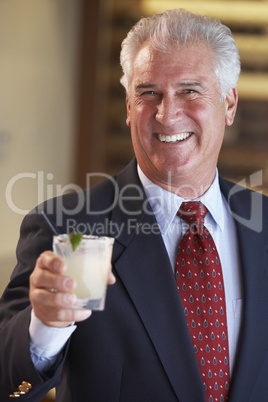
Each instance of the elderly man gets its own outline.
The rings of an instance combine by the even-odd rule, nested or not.
[[[240,70],[239,56],[230,30],[218,21],[192,14],[184,10],[176,9],[141,20],[134,26],[122,44],[121,61],[123,76],[121,80],[126,90],[127,124],[130,128],[136,158],[114,178],[83,192],[85,205],[73,214],[79,199],[79,193],[66,195],[61,199],[51,200],[30,213],[23,221],[17,252],[18,262],[0,305],[1,332],[0,399],[5,402],[17,396],[26,401],[38,401],[53,387],[57,387],[57,401],[131,402],[172,401],[196,402],[207,401],[262,402],[268,399],[268,326],[266,318],[268,307],[268,284],[267,227],[255,228],[254,217],[267,217],[268,199],[219,178],[216,166],[226,126],[233,123],[237,105],[237,82]],[[78,223],[89,223],[92,229],[95,222],[107,229],[103,234],[115,236],[112,265],[105,311],[90,315],[92,311],[72,309],[75,299],[75,282],[65,274],[65,263],[51,252],[52,235],[39,210],[44,208],[57,223],[60,233],[66,233],[70,216]],[[262,209],[252,212],[252,203],[255,196],[260,197]],[[111,227],[121,228],[117,233],[108,232]],[[27,391],[24,395],[18,387],[21,383]]]

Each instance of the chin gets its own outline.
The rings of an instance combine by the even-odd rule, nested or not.
[[[164,176],[173,177],[179,177],[188,173],[191,168],[191,164],[189,160],[185,159],[187,160],[176,160],[172,161],[168,160],[167,163],[162,164],[159,167],[158,171],[163,173]]]

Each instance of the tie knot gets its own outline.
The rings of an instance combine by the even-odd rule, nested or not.
[[[192,201],[188,201],[190,202],[183,202],[177,214],[178,216],[189,224],[197,223],[198,224],[202,224],[204,223],[204,219],[207,212],[207,210],[205,206],[199,201],[196,202]]]

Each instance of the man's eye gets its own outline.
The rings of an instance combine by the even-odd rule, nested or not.
[[[192,89],[185,89],[184,93],[189,94],[195,94],[198,92],[196,90]]]
[[[141,94],[143,95],[156,95],[157,93],[155,91],[151,90],[150,91],[146,91]]]
[[[145,101],[151,102],[155,102],[162,98],[160,93],[153,90],[148,90],[146,91],[145,91],[140,94],[140,98],[144,100]]]

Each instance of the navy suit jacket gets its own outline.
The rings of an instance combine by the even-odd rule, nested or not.
[[[39,401],[50,388],[57,386],[57,400],[63,402],[89,401],[98,402],[205,402],[201,378],[184,314],[167,253],[154,216],[150,210],[137,175],[136,162],[132,161],[115,179],[106,181],[84,192],[71,194],[50,201],[30,213],[24,220],[17,250],[18,262],[0,304],[0,401],[10,401],[9,396],[24,379],[32,384],[32,389],[19,399],[26,401]],[[52,369],[41,377],[34,368],[30,358],[28,329],[31,309],[28,296],[28,281],[38,255],[52,246],[52,235],[43,218],[38,212],[40,208],[45,208],[57,222],[60,232],[71,228],[87,228],[88,233],[116,236],[112,261],[113,271],[118,281],[108,289],[105,312],[94,312],[89,319],[77,324],[77,328]],[[268,236],[267,219],[268,205],[267,198],[221,179],[221,190],[228,201],[235,218],[240,254],[244,293],[242,325],[235,365],[231,382],[229,402],[263,402],[268,400]]]

